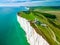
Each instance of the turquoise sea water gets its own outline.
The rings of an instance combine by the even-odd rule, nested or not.
[[[22,28],[21,27],[17,20],[17,12],[24,10],[26,9],[23,7],[0,7],[0,45],[29,45],[29,43],[27,41],[26,34]]]

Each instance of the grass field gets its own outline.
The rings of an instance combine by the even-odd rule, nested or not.
[[[47,10],[43,9],[45,10],[41,10],[41,8],[33,8],[35,9],[31,9],[28,11],[23,11],[17,14],[20,16],[28,20],[33,28],[34,28],[36,32],[40,35],[51,45],[60,45],[60,10],[57,10],[56,8],[56,12],[54,8],[54,10],[49,10],[51,9]],[[52,7],[52,9],[53,9],[53,8]]]

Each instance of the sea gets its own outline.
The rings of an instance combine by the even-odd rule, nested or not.
[[[17,20],[17,13],[21,11],[26,11],[26,7],[20,6],[22,7],[0,7],[0,45],[30,45],[27,40],[25,31],[24,31],[20,25]]]

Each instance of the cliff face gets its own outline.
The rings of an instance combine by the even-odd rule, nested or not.
[[[42,39],[44,38],[35,32],[37,31],[33,30],[35,29],[31,27],[29,22],[25,19],[19,16],[17,16],[18,21],[19,23],[26,33],[26,35],[27,39],[30,44],[31,45],[49,45],[45,39]]]

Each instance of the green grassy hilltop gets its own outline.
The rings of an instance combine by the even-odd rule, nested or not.
[[[60,45],[60,23],[59,22],[60,22],[60,11],[59,8],[56,7],[55,9],[54,8],[51,8],[50,10],[48,7],[47,8],[41,9],[41,8],[37,8],[36,6],[35,8],[30,8],[30,10],[29,11],[22,11],[22,12],[18,13],[18,15],[26,19],[30,22],[31,25],[35,29],[36,32],[43,37],[50,45]],[[55,10],[55,9],[57,9]],[[48,9],[49,9],[49,10]],[[52,10],[51,9],[52,9]],[[54,10],[53,10],[54,9]],[[58,9],[58,10],[57,10]]]

